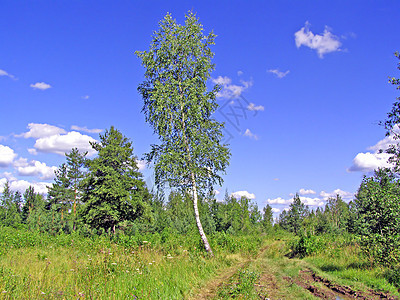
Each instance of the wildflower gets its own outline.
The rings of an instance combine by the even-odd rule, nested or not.
[[[40,293],[44,295],[45,293],[46,292],[42,292]]]
[[[117,263],[110,263],[113,265],[117,265]]]
[[[148,241],[143,241],[143,243],[148,243]]]
[[[151,261],[149,264],[150,265],[152,265]]]

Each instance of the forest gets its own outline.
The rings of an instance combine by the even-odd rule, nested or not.
[[[312,210],[302,202],[299,194],[295,194],[289,208],[274,219],[271,205],[267,205],[260,210],[255,202],[245,197],[238,198],[226,192],[223,201],[217,201],[214,187],[221,184],[231,155],[228,145],[222,143],[222,129],[224,125],[212,117],[218,106],[215,100],[220,87],[216,85],[209,92],[206,83],[213,68],[210,46],[214,44],[214,34],[204,36],[202,27],[193,13],[187,13],[185,25],[178,25],[169,14],[160,24],[149,50],[136,52],[145,69],[145,81],[137,88],[144,101],[143,114],[161,143],[152,146],[145,159],[155,170],[155,187],[148,188],[139,169],[131,140],[113,126],[100,135],[98,141],[90,144],[97,154],[92,159],[75,147],[65,154],[65,162],[58,167],[53,184],[49,186],[47,195],[38,194],[31,186],[23,193],[11,190],[9,182],[4,185],[0,198],[0,297],[6,299],[308,299],[399,299],[400,292],[400,145],[395,143],[388,150],[393,168],[378,169],[363,178],[353,200],[347,203],[339,195],[329,198],[325,206]],[[400,96],[382,124],[388,135],[399,140]],[[400,79],[392,77],[388,81],[400,91]]]

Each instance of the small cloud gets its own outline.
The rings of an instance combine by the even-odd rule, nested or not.
[[[136,160],[137,168],[138,166],[139,171],[143,171],[146,167],[146,161],[144,160]]]
[[[252,139],[257,140],[258,140],[258,136],[254,134],[248,129],[247,128],[244,134],[244,136],[246,136]]]
[[[264,106],[261,105],[257,106],[253,103],[250,103],[247,108],[248,110],[253,111],[264,111]]]
[[[48,193],[48,186],[51,186],[52,184],[45,182],[29,182],[25,180],[16,180],[12,179],[14,180],[9,180],[11,190],[14,191],[18,191],[22,193],[31,186],[34,188],[35,192],[44,195]],[[6,178],[0,178],[0,189],[2,189],[4,185],[7,180]]]
[[[91,97],[89,95],[85,95],[85,96],[80,97],[85,100],[89,99]]]
[[[277,178],[272,179],[275,181],[279,181],[281,179]]]
[[[389,168],[394,166],[390,163],[388,161],[391,155],[386,153],[372,153],[368,152],[366,153],[358,153],[354,159],[353,158],[353,163],[351,167],[346,170],[349,172],[372,172],[379,168]]]
[[[43,82],[38,82],[34,84],[30,84],[30,88],[31,87],[34,89],[45,90],[51,88],[51,85],[48,84]]]
[[[269,72],[276,75],[277,77],[281,79],[282,78],[283,78],[287,75],[288,75],[290,71],[288,70],[284,72],[280,71],[278,70],[280,69],[271,69],[267,71]]]
[[[80,133],[75,131],[66,133],[66,135],[61,135],[59,134],[41,138],[35,141],[34,147],[39,151],[46,153],[55,153],[63,156],[73,148],[77,148],[81,151],[88,151],[88,156],[94,155],[96,152],[91,146],[89,142],[96,142],[96,140],[91,137]]]
[[[52,125],[47,124],[33,123],[29,123],[27,127],[29,130],[28,132],[17,135],[15,135],[16,137],[33,138],[41,138],[50,136],[58,134],[66,133],[67,132],[63,129]]]
[[[293,199],[287,199],[287,200],[280,197],[276,197],[278,198],[271,199],[267,199],[267,203],[270,204],[284,204],[286,205],[292,203]]]
[[[0,70],[0,76],[4,76],[8,77],[12,79],[16,79],[14,75],[12,75],[5,71],[1,69]]]
[[[236,198],[247,197],[245,198],[251,199],[251,200],[256,198],[255,195],[256,194],[250,193],[247,191],[239,191],[231,193],[231,197],[232,196]]]
[[[37,153],[36,149],[32,148],[29,148],[28,151],[31,155],[37,155]]]
[[[349,172],[366,172],[364,173],[372,172],[379,168],[390,168],[394,165],[388,162],[388,160],[392,155],[385,152],[391,145],[397,145],[398,141],[394,137],[395,134],[399,134],[400,130],[397,125],[393,129],[392,134],[386,137],[379,141],[373,146],[367,148],[368,150],[373,151],[373,153],[369,152],[363,153],[358,153],[354,159],[351,167],[346,170]]]
[[[301,190],[300,188],[299,194],[301,195],[316,194],[316,193],[315,191],[311,189],[307,189],[307,190],[302,188]]]
[[[38,176],[43,180],[49,180],[54,178],[55,174],[54,172],[58,169],[55,166],[51,167],[47,166],[45,163],[34,160],[28,162],[26,159],[22,158],[15,162],[15,167],[17,167],[18,174],[22,176]]]
[[[12,164],[17,155],[14,151],[14,150],[7,146],[1,145],[0,146],[0,167],[6,167]]]
[[[325,204],[321,199],[317,197],[313,198],[307,197],[300,197],[301,202],[308,206],[318,206],[320,207],[324,205]]]
[[[340,189],[335,189],[334,191],[330,193],[323,191],[321,191],[319,196],[323,198],[323,200],[327,200],[328,198],[335,197],[337,195],[341,196],[343,200],[348,201],[352,200],[354,196],[354,194]]]
[[[242,85],[238,85],[232,84],[232,80],[228,77],[224,76],[225,77],[219,76],[216,78],[211,79],[213,83],[222,86],[222,90],[218,92],[217,97],[218,98],[238,98],[243,92],[245,90],[252,86],[253,83],[252,80],[248,81],[240,80],[241,84]]]
[[[332,52],[340,51],[341,41],[340,43],[339,38],[331,33],[328,27],[325,28],[323,35],[313,34],[309,29],[310,23],[306,22],[305,26],[295,33],[295,41],[297,48],[301,47],[302,45],[310,48],[317,51],[319,57],[323,58],[324,54]]]
[[[84,127],[80,127],[75,125],[72,125],[71,128],[73,130],[81,131],[89,133],[100,133],[104,130],[100,129],[88,129],[85,125]]]
[[[272,208],[272,212],[275,213],[279,213],[281,210],[278,208]]]
[[[238,77],[239,76],[243,75],[243,71],[240,71],[240,69],[237,73]]]

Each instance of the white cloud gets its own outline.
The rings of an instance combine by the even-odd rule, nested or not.
[[[243,71],[239,70],[237,73],[238,77],[239,76],[243,75]]]
[[[317,197],[313,198],[300,196],[300,198],[301,202],[308,206],[323,206],[324,204],[323,200]],[[284,199],[280,197],[273,199],[267,199],[266,203],[267,202],[269,204],[288,205],[292,203],[293,202],[293,198],[288,199]]]
[[[252,199],[256,199],[255,195],[256,194],[250,193],[247,191],[239,191],[231,193],[231,197],[232,196],[236,198],[247,197],[245,198]]]
[[[47,124],[33,123],[29,123],[27,127],[29,130],[28,132],[20,134],[21,135],[16,135],[17,137],[32,138],[41,138],[51,136],[53,135],[66,133],[67,132],[63,129],[52,125]]]
[[[275,213],[279,213],[281,210],[278,208],[272,208],[272,212]]]
[[[17,161],[14,165],[17,169],[18,174],[22,176],[38,176],[40,179],[45,180],[49,180],[54,178],[55,176],[54,172],[58,169],[54,166],[50,167],[46,165],[46,163],[33,160],[29,162],[26,159],[22,158]]]
[[[270,204],[285,204],[285,205],[289,204],[293,202],[293,199],[290,199],[286,200],[280,197],[272,199],[267,199],[267,203]]]
[[[48,190],[47,186],[51,186],[52,184],[44,182],[29,182],[25,180],[12,180],[14,181],[10,181],[10,187],[12,191],[18,191],[22,193],[31,186],[33,187],[35,192],[41,194],[47,194]],[[0,178],[0,183],[1,191],[7,179],[3,178],[1,180]]]
[[[12,79],[16,79],[15,76],[10,74],[4,70],[0,69],[0,76],[6,76]]]
[[[89,156],[93,155],[97,152],[90,146],[89,142],[95,142],[96,140],[91,137],[80,133],[75,131],[66,133],[66,135],[61,135],[59,134],[41,138],[36,141],[34,146],[38,151],[48,153],[55,153],[60,155],[64,155],[65,153],[70,152],[72,148],[77,148],[81,151],[88,151]]]
[[[300,195],[315,194],[317,193],[315,191],[311,189],[306,189],[308,190],[301,188],[299,192]]]
[[[37,155],[37,150],[33,148],[29,148],[27,149],[30,154],[33,155]]]
[[[51,88],[51,85],[48,84],[43,82],[38,82],[34,84],[30,84],[30,88],[31,87],[34,89],[45,90]]]
[[[393,165],[388,162],[388,160],[391,156],[390,154],[384,153],[372,153],[369,152],[365,153],[358,153],[354,159],[353,158],[353,163],[351,167],[346,171],[351,172],[355,172],[359,171],[364,172],[371,172],[379,168],[381,168],[392,167]]]
[[[316,197],[317,198],[304,197],[300,196],[300,198],[301,202],[308,206],[323,206],[325,204],[321,199]]]
[[[264,106],[261,105],[257,106],[253,103],[250,103],[247,108],[248,110],[253,111],[264,111]]]
[[[14,150],[7,146],[1,145],[0,146],[0,167],[6,167],[10,165],[16,157],[17,155],[14,151]]]
[[[244,134],[244,136],[246,136],[252,139],[258,140],[258,136],[254,134],[248,129],[247,128]]]
[[[252,86],[253,83],[252,80],[248,81],[241,80],[241,85],[238,85],[232,84],[232,80],[228,77],[224,76],[225,77],[219,76],[211,81],[215,84],[221,85],[222,87],[221,91],[218,92],[217,97],[220,98],[235,98],[239,97],[242,93],[243,91]]]
[[[353,199],[354,195],[355,194],[339,189],[335,189],[334,191],[330,193],[323,191],[320,192],[320,198],[321,196],[323,200],[327,200],[328,198],[335,197],[337,195],[341,196],[343,200],[349,201]]]
[[[89,133],[100,133],[104,130],[95,128],[93,129],[88,129],[85,125],[84,127],[80,127],[75,125],[72,125],[71,128],[73,130],[81,131]]]
[[[136,161],[139,171],[143,171],[146,167],[146,161],[144,160],[136,160]]]
[[[399,140],[395,140],[393,134],[390,135],[379,141],[373,146],[367,148],[367,149],[376,152],[374,153],[378,153],[381,149],[382,150],[384,151],[388,149],[390,145],[397,145],[398,141]],[[397,134],[399,134],[399,130],[397,126],[397,124],[395,129],[394,129]]]
[[[340,49],[341,43],[338,37],[334,35],[330,32],[328,27],[325,28],[323,35],[313,34],[309,29],[310,23],[306,22],[305,26],[295,33],[295,40],[297,48],[301,47],[303,45],[312,49],[316,50],[320,58],[323,58],[324,54],[342,50]]]
[[[89,95],[85,95],[85,96],[80,97],[85,100],[89,99],[91,97]]]
[[[269,72],[276,75],[277,77],[281,79],[282,78],[283,78],[287,75],[289,74],[290,70],[288,70],[285,72],[279,71],[279,69],[271,69],[267,71]]]

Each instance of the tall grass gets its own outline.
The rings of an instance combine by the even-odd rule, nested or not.
[[[226,256],[230,253],[241,253],[248,256],[254,255],[261,243],[261,239],[257,237],[235,237],[219,234],[209,237],[214,249],[215,257],[210,257],[203,251],[200,239],[195,234],[185,236],[156,234],[145,236],[129,236],[85,238],[75,234],[54,236],[9,228],[2,228],[0,232],[0,297],[7,299],[88,299],[181,299],[189,295],[193,287],[198,286],[211,277],[220,269],[234,263],[233,259]]]

